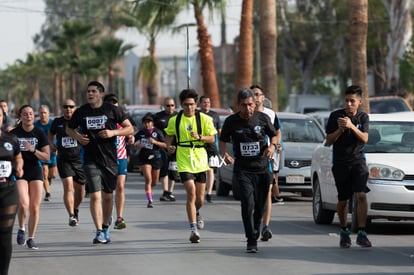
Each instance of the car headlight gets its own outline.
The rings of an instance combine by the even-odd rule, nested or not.
[[[369,175],[369,179],[386,180],[395,180],[402,181],[405,175],[403,171],[397,168],[385,165],[377,164],[370,164],[368,165]]]

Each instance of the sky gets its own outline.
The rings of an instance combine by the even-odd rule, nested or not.
[[[26,60],[27,53],[34,52],[33,37],[40,32],[41,26],[45,20],[44,8],[45,6],[43,0],[0,0],[0,69],[5,69],[8,64],[13,64],[17,59]],[[181,32],[173,35],[170,33],[161,34],[158,39],[156,53],[160,56],[186,54],[186,31]],[[227,0],[227,13],[226,17],[227,29],[227,33],[226,37],[227,43],[232,43],[234,39],[239,33],[239,26],[242,0]],[[148,41],[136,31],[132,29],[126,29],[118,32],[116,37],[124,39],[126,43],[130,43],[136,45],[134,52],[139,56],[147,54]],[[213,46],[219,45],[221,41],[220,34],[220,17],[217,13],[213,17],[213,21],[210,20],[208,14],[205,14],[205,21],[208,26],[212,39]],[[197,36],[195,27],[189,27],[190,53],[197,51]],[[177,20],[176,24],[195,23],[194,17],[192,12],[183,12]]]

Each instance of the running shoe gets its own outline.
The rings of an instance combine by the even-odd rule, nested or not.
[[[120,229],[118,230],[124,229],[126,228],[126,224],[123,218],[121,217],[119,217],[116,221],[114,225],[114,229]]]
[[[191,230],[189,241],[190,239],[191,243],[200,243],[200,233],[199,235],[198,231],[194,230]]]
[[[78,224],[78,222],[75,216],[73,215],[69,217],[69,226],[77,226]]]
[[[261,241],[267,241],[272,238],[272,233],[270,229],[266,226],[265,226],[262,231],[262,234]]]
[[[153,202],[152,201],[148,201],[147,208],[153,208]]]
[[[204,222],[201,216],[202,215],[197,215],[197,228],[200,229],[204,229]]]
[[[20,229],[19,229],[17,233],[17,244],[20,245],[24,245],[26,244],[25,235],[25,231]]]
[[[258,251],[257,245],[257,241],[255,240],[248,240],[247,243],[246,252],[249,253],[257,253]]]
[[[208,203],[212,203],[212,195],[210,194],[206,194],[206,200]]]
[[[350,248],[351,246],[350,232],[347,228],[347,230],[342,230],[341,228],[340,235],[340,247],[343,248]]]
[[[74,215],[77,221],[78,224],[79,222],[79,209],[74,209]]]
[[[47,192],[45,195],[44,201],[50,201],[51,194]]]
[[[105,239],[105,234],[103,230],[98,230],[96,234],[96,236],[93,240],[93,244],[106,244],[107,242],[106,237]]]
[[[37,250],[39,249],[34,240],[35,239],[28,238],[30,239],[28,239],[26,244],[29,249]]]
[[[357,244],[362,247],[372,247],[372,245],[367,236],[366,232],[362,230],[361,229],[358,233],[356,241]]]
[[[164,192],[164,194],[160,197],[160,201],[169,201],[168,195]]]
[[[109,227],[105,227],[107,228],[103,228],[103,230],[102,230],[104,234],[106,241],[106,243],[110,243],[111,242],[110,235],[110,231]]]
[[[284,205],[284,201],[282,197],[272,197],[272,205]]]
[[[176,200],[175,196],[171,193],[167,195],[168,200],[172,202],[175,202]]]

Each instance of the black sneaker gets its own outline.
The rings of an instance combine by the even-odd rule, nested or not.
[[[44,201],[50,201],[51,194],[47,192],[45,195]]]
[[[372,247],[372,245],[368,238],[367,239],[367,235],[365,231],[360,230],[358,233],[356,242],[359,246],[364,247]]]
[[[272,238],[272,233],[270,229],[267,226],[263,228],[262,233],[261,241],[267,241]]]
[[[284,205],[284,201],[282,197],[276,197],[272,196],[272,205]]]
[[[19,229],[17,233],[17,244],[20,245],[25,245],[26,243],[25,235],[25,231],[20,229]]]
[[[170,192],[167,196],[168,200],[172,202],[175,202],[176,200],[175,196],[171,193]]]
[[[74,209],[74,216],[76,219],[78,224],[79,222],[79,209]]]
[[[257,245],[257,241],[255,240],[249,240],[247,241],[247,245],[246,252],[249,253],[257,253],[258,251]]]
[[[206,194],[206,201],[209,203],[213,202],[212,201],[212,195],[210,194]]]
[[[153,202],[152,201],[148,201],[147,206],[147,208],[153,208]]]
[[[350,248],[351,246],[350,232],[347,228],[347,230],[342,230],[341,228],[340,235],[340,247],[343,248]]]
[[[37,250],[39,249],[33,239],[28,239],[26,244],[29,249]]]

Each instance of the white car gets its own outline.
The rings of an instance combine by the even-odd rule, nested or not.
[[[312,154],[316,147],[324,143],[325,134],[323,129],[315,118],[304,114],[281,112],[276,114],[281,122],[281,126],[283,149],[282,160],[284,157],[284,162],[279,172],[278,181],[280,191],[293,192],[299,192],[303,195],[311,195],[312,193],[310,165],[311,167]]]
[[[371,190],[367,193],[368,209],[368,224],[374,219],[386,219],[395,221],[404,220],[414,220],[414,112],[400,112],[402,113],[378,114],[370,114],[369,133],[369,139],[364,149],[369,173],[367,187]],[[331,169],[332,165],[332,146],[321,145],[313,153],[311,170],[313,194],[313,217],[316,224],[328,224],[332,223],[336,210],[337,192]],[[351,229],[357,231],[357,220],[355,199],[350,201],[349,210],[352,214]]]

